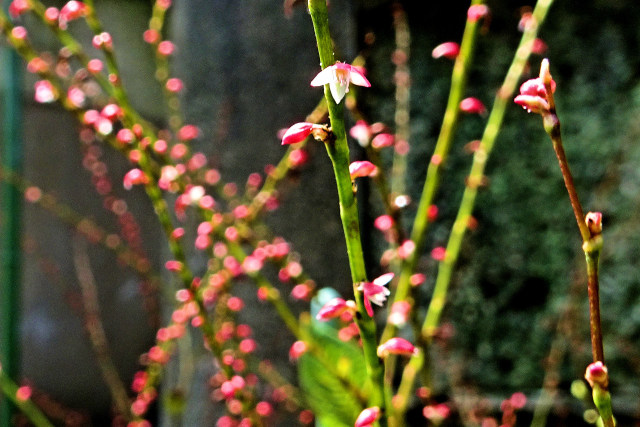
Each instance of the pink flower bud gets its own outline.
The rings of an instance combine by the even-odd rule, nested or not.
[[[519,95],[514,98],[514,102],[522,107],[530,113],[537,113],[539,114],[548,111],[550,107],[547,101],[543,98],[538,96],[524,95]]]
[[[187,124],[181,127],[178,131],[177,136],[179,140],[184,141],[189,141],[195,139],[200,135],[200,131],[198,127],[194,125]]]
[[[411,310],[411,304],[406,301],[397,301],[392,304],[389,317],[388,318],[388,322],[396,326],[401,327],[405,325],[408,319],[409,314]]]
[[[60,28],[66,29],[67,23],[73,20],[77,19],[86,15],[88,10],[87,6],[83,3],[79,1],[72,0],[65,4],[62,8],[59,13],[58,19]]]
[[[94,48],[98,49],[102,49],[111,50],[113,47],[112,42],[112,38],[110,34],[106,32],[101,33],[93,37],[92,42]]]
[[[375,177],[378,171],[377,167],[372,163],[368,161],[356,161],[351,163],[349,167],[350,175],[352,180],[359,177]]]
[[[418,350],[411,343],[405,339],[399,337],[395,337],[390,339],[386,342],[378,346],[377,353],[378,357],[383,358],[387,357],[390,354],[410,356],[417,354]]]
[[[47,62],[43,59],[40,57],[36,56],[28,62],[27,66],[27,70],[31,73],[43,73],[48,71],[49,70],[49,66]]]
[[[25,385],[18,388],[16,392],[16,399],[21,402],[22,402],[26,401],[30,399],[32,394],[32,390],[31,387]]]
[[[357,418],[355,422],[354,427],[371,427],[380,416],[380,408],[376,406],[376,407],[367,408],[362,411]]]
[[[291,296],[295,299],[308,301],[309,300],[311,296],[312,288],[307,284],[301,284],[295,285],[291,292]]]
[[[368,124],[363,120],[358,120],[354,126],[350,130],[350,136],[357,140],[360,146],[365,147],[369,144],[371,139],[372,133]]]
[[[592,363],[587,367],[585,374],[585,378],[593,389],[596,384],[605,389],[608,387],[609,378],[608,380],[608,372],[607,367],[600,361]]]
[[[50,23],[53,23],[57,21],[59,17],[59,10],[55,7],[48,7],[45,11],[44,16],[45,20]]]
[[[51,103],[57,99],[57,92],[51,83],[47,80],[41,80],[34,83],[35,95],[34,97],[37,102],[42,103]]]
[[[160,34],[157,30],[153,29],[147,29],[143,34],[143,39],[146,43],[153,44],[157,43],[160,39],[161,35]]]
[[[158,44],[157,52],[161,55],[164,56],[169,56],[173,53],[175,49],[175,45],[170,41],[164,40]]]
[[[169,78],[166,83],[165,86],[168,91],[173,93],[177,93],[181,91],[183,87],[183,84],[181,80],[177,78]]]
[[[10,4],[8,10],[10,14],[13,18],[15,18],[24,13],[30,9],[30,7],[27,0],[13,0]]]
[[[541,39],[537,38],[532,42],[532,46],[531,51],[534,54],[541,55],[545,53],[548,49],[548,47],[546,43]]]
[[[549,110],[549,104],[547,100],[547,93],[546,88],[541,78],[537,78],[528,80],[523,83],[520,88],[520,95],[515,97],[514,102],[526,109],[528,112],[543,113]],[[556,85],[555,81],[551,80],[550,85],[552,92],[555,92]]]
[[[443,246],[439,246],[434,248],[431,252],[431,256],[434,260],[438,261],[442,261],[445,259],[446,255],[446,250]]]
[[[336,297],[331,300],[324,305],[318,312],[316,316],[316,320],[325,321],[339,317],[345,312],[351,310],[355,308],[353,301],[346,301],[342,298]]]
[[[464,98],[460,103],[459,107],[461,111],[466,113],[473,114],[481,114],[481,115],[486,113],[486,109],[484,105],[478,98],[473,97]]]
[[[521,409],[526,405],[527,399],[526,395],[524,393],[520,392],[517,392],[513,393],[509,400],[514,409]]]
[[[452,60],[456,59],[460,51],[460,47],[458,43],[454,42],[446,42],[437,46],[433,49],[432,54],[433,58],[437,59],[443,57]]]
[[[451,410],[447,404],[443,403],[439,404],[424,406],[423,411],[423,416],[427,419],[438,425],[451,414]]]
[[[585,222],[590,231],[592,236],[595,235],[601,234],[602,230],[602,212],[589,212],[585,217]]]
[[[313,124],[308,122],[301,122],[295,124],[288,129],[285,133],[282,138],[282,145],[294,144],[302,141],[306,139],[311,133],[313,128]]]
[[[136,168],[131,170],[126,173],[123,179],[123,185],[125,189],[130,190],[134,185],[147,184],[148,182],[148,177],[144,173],[144,172]]]
[[[380,149],[386,147],[392,146],[395,140],[394,136],[388,133],[381,133],[376,135],[371,142],[372,147],[376,149]]]
[[[374,220],[374,226],[379,230],[385,232],[390,230],[393,226],[395,222],[391,216],[389,215],[381,215]]]
[[[91,59],[87,64],[87,70],[93,74],[97,74],[98,73],[102,70],[104,66],[102,61],[98,59]]]
[[[489,9],[486,5],[480,4],[482,5],[473,5],[469,7],[467,14],[467,19],[472,22],[475,22],[484,17],[488,15]]]
[[[291,361],[295,361],[307,351],[307,344],[303,341],[298,341],[294,342],[290,349],[289,353],[289,357]]]
[[[183,270],[183,265],[180,261],[174,260],[170,260],[165,263],[165,268],[169,271],[175,272],[179,272]]]
[[[420,273],[415,273],[417,274],[413,274],[410,278],[410,282],[411,286],[415,286],[413,287],[419,286],[425,282],[426,281],[426,277],[424,274]]]
[[[11,37],[17,41],[23,41],[27,38],[28,32],[26,28],[22,26],[15,26],[11,31]]]
[[[112,121],[114,121],[122,117],[123,115],[122,109],[116,104],[108,104],[102,109],[101,114],[102,116]]]

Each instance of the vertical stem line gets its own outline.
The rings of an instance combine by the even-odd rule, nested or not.
[[[19,343],[18,330],[20,310],[20,263],[21,195],[19,190],[8,181],[3,181],[1,187],[2,209],[0,221],[1,241],[0,313],[0,362],[6,374],[14,378],[18,375],[19,365]],[[2,49],[3,62],[3,113],[2,158],[2,170],[20,173],[22,168],[22,119],[21,62],[17,53],[8,49]],[[8,400],[2,399],[0,410],[0,425],[8,427],[11,423],[11,407]]]
[[[588,279],[588,294],[590,314],[590,329],[592,348],[593,362],[600,361],[605,364],[604,357],[601,324],[599,289],[599,276],[598,271],[599,251],[594,253],[590,252],[585,252],[586,256]]]
[[[477,21],[467,20],[460,48],[460,52],[455,62],[450,87],[450,92],[441,128],[436,144],[432,158],[428,166],[426,177],[410,237],[415,244],[415,250],[403,264],[394,297],[394,302],[407,299],[410,289],[410,277],[413,273],[423,248],[428,224],[428,208],[432,204],[440,182],[441,171],[451,147],[454,133],[460,111],[459,106],[465,91],[469,66],[473,55],[478,25]],[[397,327],[387,322],[381,341],[386,341],[396,333]],[[475,0],[471,4],[481,4],[484,2]]]
[[[440,262],[432,298],[422,328],[421,336],[427,343],[438,326],[454,268],[459,255],[461,245],[467,229],[469,220],[472,214],[479,186],[483,179],[487,162],[492,151],[501,126],[503,121],[507,106],[515,92],[517,83],[525,68],[531,52],[533,42],[540,26],[544,20],[553,1],[538,2],[533,12],[532,25],[527,26],[503,82],[494,100],[493,106],[479,146],[474,155],[467,186],[464,191],[460,205],[446,248],[446,255],[444,260]]]
[[[385,405],[383,379],[384,369],[376,353],[377,347],[377,336],[375,320],[366,314],[362,292],[357,290],[359,283],[367,281],[366,272],[360,235],[358,212],[356,201],[349,171],[349,153],[343,116],[344,114],[343,104],[336,104],[330,93],[329,85],[325,85],[324,89],[334,141],[325,144],[334,169],[340,205],[340,214],[344,231],[352,279],[354,295],[358,310],[356,317],[356,322],[360,332],[368,376],[371,384],[370,406],[378,406],[384,411]],[[335,63],[332,42],[329,29],[328,11],[325,0],[309,0],[308,5],[314,28],[321,65],[323,69]],[[381,425],[386,425],[386,417],[384,414],[380,421]]]

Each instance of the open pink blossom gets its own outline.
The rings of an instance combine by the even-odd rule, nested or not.
[[[375,177],[378,172],[378,168],[372,163],[368,161],[353,161],[349,166],[350,175],[352,180],[359,177]]]
[[[403,338],[398,337],[394,337],[377,347],[377,353],[378,357],[382,358],[386,357],[390,354],[399,355],[411,356],[417,354],[418,350],[407,340]]]
[[[386,273],[377,278],[372,282],[363,282],[358,285],[358,290],[364,293],[364,304],[368,315],[373,317],[374,313],[371,303],[382,306],[391,292],[385,286],[394,278],[394,273]]]
[[[311,86],[320,86],[328,84],[332,95],[336,103],[340,103],[349,89],[349,84],[352,83],[359,86],[370,87],[371,83],[367,79],[361,69],[345,63],[338,62],[335,64],[327,67],[320,72],[311,82]]]
[[[367,408],[362,411],[357,418],[354,427],[370,427],[377,421],[380,416],[380,408],[376,406],[376,407]]]
[[[453,42],[446,42],[437,46],[433,49],[432,54],[433,58],[437,59],[443,57],[453,60],[458,56],[460,49],[459,43]]]

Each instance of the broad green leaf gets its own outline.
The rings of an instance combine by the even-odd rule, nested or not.
[[[299,373],[300,385],[305,395],[306,400],[316,415],[317,427],[331,427],[352,426],[357,416],[363,408],[364,404],[362,400],[365,395],[366,371],[362,351],[355,345],[351,343],[346,343],[337,338],[337,331],[320,328],[312,328],[312,332],[319,354],[306,353],[299,358]]]

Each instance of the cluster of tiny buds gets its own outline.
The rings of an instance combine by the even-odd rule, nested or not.
[[[350,136],[356,140],[360,146],[365,147],[371,146],[373,148],[377,150],[387,147],[393,146],[395,143],[395,139],[393,135],[389,133],[386,126],[382,123],[377,122],[370,125],[365,120],[358,120],[354,126],[349,131]]]

